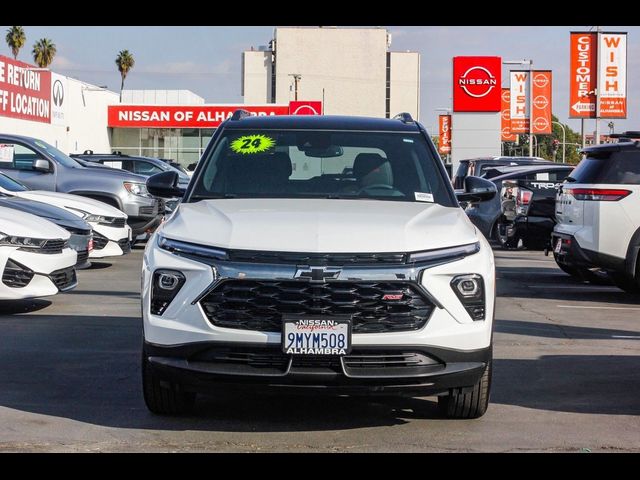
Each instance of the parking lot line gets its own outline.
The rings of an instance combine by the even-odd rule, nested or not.
[[[592,306],[570,305],[556,305],[556,307],[561,308],[587,309],[593,309],[616,310],[640,310],[640,307],[619,307],[597,306]]]

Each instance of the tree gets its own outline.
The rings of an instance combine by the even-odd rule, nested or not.
[[[124,82],[127,75],[134,66],[135,65],[135,61],[132,54],[127,50],[123,50],[119,52],[115,62],[121,75],[120,102],[122,99],[122,91],[124,86]]]
[[[44,38],[37,41],[34,45],[32,53],[33,54],[34,62],[41,68],[46,68],[51,64],[56,53],[56,47],[50,39]]]
[[[18,54],[20,50],[26,42],[26,36],[24,30],[22,26],[13,26],[7,30],[6,39],[7,44],[10,48],[15,59],[17,59]]]

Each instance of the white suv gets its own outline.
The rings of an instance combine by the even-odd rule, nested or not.
[[[594,278],[593,269],[605,270],[617,285],[624,290],[635,293],[640,292],[640,266],[638,258],[640,247],[640,142],[626,142],[600,145],[585,149],[586,156],[560,187],[556,201],[557,224],[552,235],[554,256],[559,266],[568,273],[589,280]]]
[[[424,128],[405,114],[395,120],[348,117],[251,117],[239,110],[216,131],[185,193],[179,190],[177,173],[167,172],[150,177],[146,185],[152,194],[166,198],[185,195],[180,205],[150,240],[145,250],[142,274],[142,301],[144,336],[142,366],[145,403],[153,413],[176,414],[191,407],[196,392],[219,389],[221,385],[241,383],[306,391],[345,394],[382,394],[439,395],[439,405],[445,416],[472,419],[483,415],[489,402],[495,286],[494,258],[490,246],[459,207],[444,168]],[[469,176],[461,200],[478,201],[495,197],[496,187],[487,180]]]

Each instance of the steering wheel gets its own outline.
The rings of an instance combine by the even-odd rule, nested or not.
[[[395,190],[395,187],[392,186],[387,184],[373,184],[362,187],[358,190],[357,194],[363,193],[362,192],[370,189],[379,188],[389,190]]]

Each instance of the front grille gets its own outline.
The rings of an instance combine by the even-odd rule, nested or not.
[[[376,352],[370,353],[364,353],[346,356],[344,360],[345,367],[360,369],[400,368],[413,367],[419,367],[429,365],[434,365],[435,361],[421,353],[408,352],[410,353],[393,351],[387,352]]]
[[[109,226],[120,228],[121,228],[125,227],[126,221],[126,219],[124,218],[115,218],[115,219],[112,223],[106,224]]]
[[[125,239],[122,239],[117,242],[125,255],[131,251],[131,246],[129,241],[128,238],[123,238]]]
[[[10,259],[8,259],[6,263],[2,278],[4,284],[10,287],[19,288],[27,286],[34,276],[34,272],[29,268]]]
[[[69,244],[68,240],[56,239],[47,240],[38,252],[38,253],[42,253],[51,254],[61,253],[63,249],[68,248]]]
[[[370,265],[391,264],[406,264],[407,254],[403,253],[309,253],[287,252],[255,251],[247,250],[227,250],[230,261],[241,262],[283,264],[318,266]]]
[[[201,300],[201,304],[210,322],[219,327],[270,332],[280,332],[282,328],[282,315],[316,315],[331,316],[347,314],[351,316],[353,333],[370,333],[408,331],[420,329],[425,325],[434,306],[421,292],[417,286],[409,282],[333,281],[325,283],[314,283],[307,281],[286,280],[282,281],[264,280],[229,280],[221,283]],[[402,295],[400,300],[383,300],[383,295]]]
[[[216,348],[200,353],[189,360],[193,361],[197,361],[235,365],[243,365],[258,368],[274,368],[284,370],[288,367],[289,357],[281,351],[277,349],[271,349],[251,350],[239,348]]]
[[[78,251],[77,254],[77,260],[76,265],[81,265],[87,262],[88,258],[89,258],[89,254],[88,250],[84,250],[86,251]]]
[[[108,242],[108,238],[103,235],[102,235],[94,230],[93,235],[93,246],[94,250],[100,250],[105,248]]]
[[[68,268],[57,270],[48,275],[53,282],[59,290],[62,290],[69,287],[75,283],[76,283],[76,273],[74,267],[68,267]]]

